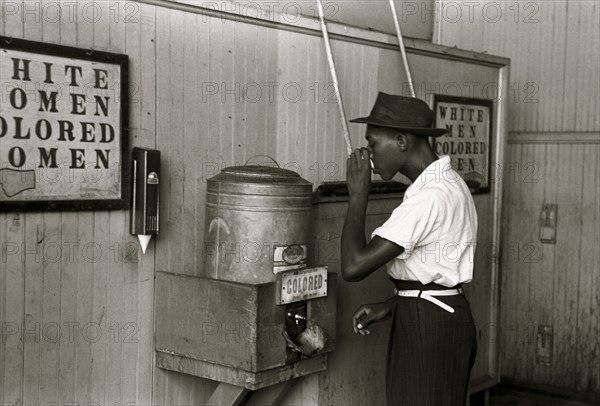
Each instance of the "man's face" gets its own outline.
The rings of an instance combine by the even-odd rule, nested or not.
[[[382,127],[368,125],[365,137],[368,143],[368,149],[374,166],[373,173],[379,174],[383,180],[391,180],[400,169],[403,158],[403,154],[399,144],[397,136],[392,135]]]

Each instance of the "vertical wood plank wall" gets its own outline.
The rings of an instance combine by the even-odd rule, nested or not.
[[[320,37],[132,2],[108,1],[94,2],[102,10],[96,15],[85,5],[91,2],[61,2],[64,11],[59,16],[55,7],[41,1],[0,0],[0,35],[127,54],[130,62],[130,145],[160,149],[162,154],[161,233],[142,257],[135,238],[128,234],[128,211],[108,211],[0,213],[0,324],[3,330],[0,345],[0,404],[52,403],[169,405],[202,404],[209,398],[217,383],[153,367],[153,304],[155,270],[203,275],[203,249],[205,181],[227,166],[241,164],[255,154],[268,154],[313,183],[345,179],[346,151]],[[348,117],[367,114],[379,89],[394,93],[405,92],[398,51],[342,41],[332,41]],[[420,68],[414,71],[418,95],[424,99],[432,87],[444,92],[448,85],[473,79],[483,83],[497,83],[496,70],[454,61],[439,61],[423,55],[409,55],[409,61]],[[288,398],[296,404],[316,405],[317,376],[301,379]],[[364,126],[350,125],[354,146],[364,145]],[[478,206],[488,207],[492,204],[488,194],[476,197]],[[587,149],[581,159],[594,159]],[[481,88],[476,96],[486,97]]]
[[[447,7],[455,7],[454,12],[440,19],[439,29],[441,44],[504,56],[511,58],[509,133],[506,168],[501,276],[501,371],[504,378],[523,383],[546,384],[574,390],[600,392],[600,252],[600,69],[600,6],[596,1],[497,2],[486,10],[480,4],[469,19],[467,4],[462,3],[460,22],[455,18],[457,2],[445,2]],[[538,221],[543,203],[558,203],[557,241],[555,245],[540,243]],[[546,366],[537,358],[538,326],[553,326],[552,364]]]

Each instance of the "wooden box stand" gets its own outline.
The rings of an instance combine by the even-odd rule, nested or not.
[[[256,390],[291,379],[327,369],[327,353],[334,349],[336,333],[336,273],[328,273],[328,293],[326,297],[307,300],[307,326],[315,324],[322,328],[327,339],[325,347],[313,356],[305,357],[289,349],[283,335],[286,317],[286,305],[275,305],[277,283],[251,285],[165,272],[156,272],[156,313],[155,336],[156,365],[162,368],[222,382],[252,390]]]

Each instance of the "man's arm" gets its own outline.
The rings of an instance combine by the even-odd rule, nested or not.
[[[365,229],[366,201],[361,201],[351,197],[346,218],[341,237],[341,268],[342,278],[346,281],[360,281],[385,264],[402,253],[405,248],[380,237],[376,236],[367,244],[365,238]]]
[[[371,169],[369,159],[369,151],[365,148],[354,150],[347,160],[347,182],[349,193],[349,204],[341,238],[341,265],[342,276],[345,281],[360,281],[383,265],[403,252],[403,247],[387,240],[376,236],[367,244],[365,240],[365,218],[370,186]]]

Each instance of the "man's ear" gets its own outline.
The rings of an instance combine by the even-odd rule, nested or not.
[[[398,133],[396,141],[398,146],[402,152],[404,152],[408,150],[409,146],[409,138],[407,134],[403,133]]]

